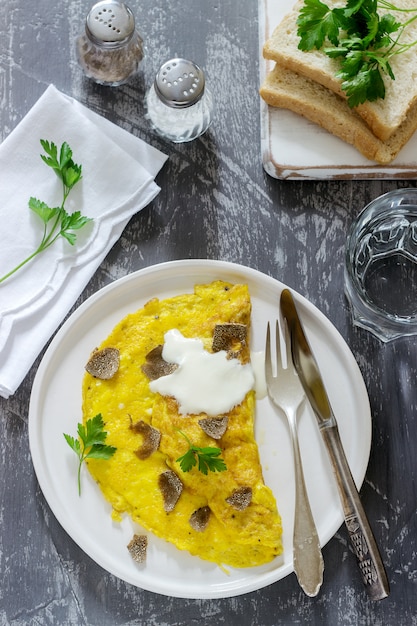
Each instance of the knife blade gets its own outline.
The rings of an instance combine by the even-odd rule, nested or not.
[[[339,492],[344,514],[345,522],[366,590],[372,600],[381,600],[389,595],[389,585],[384,565],[372,531],[351,473],[340,436],[338,426],[315,358],[305,333],[292,295],[289,289],[284,289],[281,294],[280,303],[281,314],[287,322],[290,333],[293,362],[318,423],[319,429],[329,455]]]

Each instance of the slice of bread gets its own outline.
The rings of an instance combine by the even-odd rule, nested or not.
[[[276,64],[274,68],[267,76],[261,87],[260,94],[267,103],[272,106],[291,110],[303,116],[353,146],[367,158],[380,164],[388,164],[393,160],[417,128],[417,104],[412,107],[403,122],[387,141],[383,141],[376,137],[365,122],[356,112],[352,111],[345,100],[328,89],[308,78]]]
[[[385,98],[372,102],[365,102],[354,109],[365,120],[375,135],[382,140],[386,140],[398,129],[405,119],[410,109],[417,100],[417,55],[415,47],[398,55],[389,60],[396,80],[383,76],[386,89]],[[336,78],[336,74],[340,67],[338,59],[331,59],[321,50],[314,50],[305,52],[298,49],[299,39],[297,32],[297,19],[305,0],[298,0],[293,9],[274,30],[271,37],[266,41],[263,50],[264,57],[280,63],[284,67],[307,77],[317,82],[345,98],[340,79]],[[401,40],[405,43],[417,40],[417,20],[407,28]],[[416,0],[396,0],[396,6],[403,8],[416,8]],[[340,2],[336,0],[325,0],[328,7],[340,6]],[[402,15],[395,11],[395,18],[399,21],[407,19],[407,14]]]

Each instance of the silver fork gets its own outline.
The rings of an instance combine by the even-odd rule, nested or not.
[[[293,554],[294,570],[301,587],[308,596],[316,596],[322,584],[324,565],[318,536],[311,511],[304,479],[297,429],[297,419],[298,411],[305,399],[305,394],[292,360],[289,332],[285,320],[283,323],[286,352],[286,368],[282,363],[282,354],[278,321],[276,321],[276,375],[273,375],[270,326],[268,321],[267,329],[265,355],[265,372],[268,395],[273,404],[284,412],[288,421],[291,437],[293,450],[295,477],[295,513],[293,535]]]

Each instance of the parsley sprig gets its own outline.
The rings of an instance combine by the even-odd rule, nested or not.
[[[305,0],[297,21],[297,33],[300,39],[298,48],[305,51],[323,48],[324,53],[331,58],[340,59],[340,70],[335,75],[342,80],[342,89],[346,94],[349,105],[353,107],[366,101],[374,101],[385,96],[384,74],[395,80],[390,61],[393,56],[404,52],[417,44],[417,40],[406,44],[400,42],[404,30],[417,18],[417,8],[403,9],[396,6],[387,0],[347,0],[345,7],[330,8],[320,0]],[[412,14],[406,22],[400,22],[390,13],[378,14],[378,8],[385,10]]]
[[[114,446],[105,445],[105,441],[108,433],[104,431],[104,422],[100,413],[91,419],[87,420],[86,425],[79,423],[77,428],[78,438],[76,438],[64,433],[64,437],[68,444],[77,455],[79,460],[78,471],[78,487],[79,495],[81,495],[81,471],[82,463],[88,458],[108,460],[112,457],[116,450]]]
[[[69,244],[74,245],[76,241],[75,231],[79,230],[92,219],[81,215],[81,211],[76,211],[70,214],[65,210],[65,204],[71,190],[82,179],[82,166],[75,163],[72,158],[72,151],[69,145],[64,141],[59,151],[55,144],[46,140],[39,140],[46,154],[40,155],[45,164],[52,168],[61,180],[63,185],[63,199],[60,206],[51,208],[44,202],[34,197],[29,198],[29,208],[43,221],[43,236],[37,248],[26,258],[15,267],[0,278],[0,283],[6,280],[30,261],[36,256],[54,244],[57,239],[61,236],[65,238]]]
[[[177,431],[186,439],[189,446],[187,452],[176,460],[180,465],[182,471],[187,472],[189,471],[198,464],[198,470],[207,476],[209,470],[213,472],[217,471],[220,472],[225,471],[227,467],[223,459],[220,457],[221,449],[217,447],[201,447],[193,445],[187,435],[180,430]]]

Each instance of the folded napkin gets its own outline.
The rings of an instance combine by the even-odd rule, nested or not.
[[[51,85],[10,135],[0,145],[1,228],[0,233],[0,278],[35,250],[42,238],[43,222],[27,207],[31,195],[54,207],[62,203],[62,182],[39,156],[43,152],[40,139],[54,142],[59,148],[65,140],[73,150],[73,160],[82,166],[82,180],[72,189],[65,206],[67,213],[78,211],[94,220],[77,232],[77,241],[73,247],[62,237],[11,277],[0,284],[0,395],[6,398],[15,392],[43,347],[70,309],[100,264],[119,237],[131,216],[147,205],[160,191],[154,180],[167,158],[164,154],[65,95]]]

